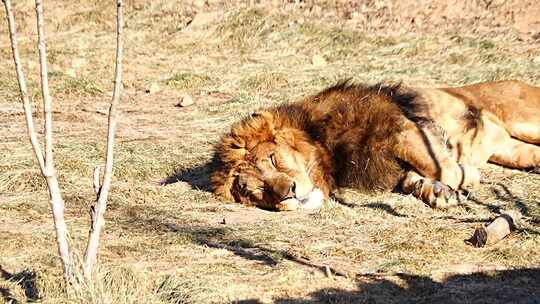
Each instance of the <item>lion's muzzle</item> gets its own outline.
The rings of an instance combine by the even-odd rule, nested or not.
[[[302,198],[287,198],[283,200],[277,204],[277,210],[282,211],[290,211],[300,209],[306,209],[310,210],[317,209],[321,208],[323,206],[324,196],[323,192],[319,189],[315,188],[304,197]]]

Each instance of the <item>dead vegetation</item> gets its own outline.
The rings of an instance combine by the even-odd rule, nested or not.
[[[306,14],[307,9],[291,6],[273,10],[263,6],[243,7],[217,3],[210,6],[182,5],[173,1],[126,1],[124,94],[122,98],[114,176],[100,255],[101,267],[97,284],[69,301],[84,303],[192,303],[237,303],[464,302],[531,301],[538,298],[540,253],[540,176],[491,166],[484,168],[485,182],[464,206],[445,211],[432,210],[411,197],[394,194],[364,195],[344,189],[333,207],[314,213],[272,213],[219,202],[207,189],[213,144],[234,121],[260,107],[296,99],[343,78],[372,83],[384,80],[401,80],[410,85],[456,85],[485,80],[517,78],[540,86],[540,46],[531,35],[519,32],[509,23],[496,28],[446,21],[445,26],[395,29],[399,26],[365,28],[338,15]],[[106,135],[103,94],[112,94],[110,74],[114,64],[114,24],[109,21],[115,9],[98,1],[46,1],[49,49],[54,56],[50,71],[51,93],[56,102],[54,111],[56,143],[55,153],[65,200],[72,245],[83,249],[92,189],[92,173],[106,146],[96,139]],[[28,269],[36,274],[35,285],[44,303],[64,303],[59,271],[44,184],[40,177],[25,134],[12,66],[0,65],[0,248],[0,266],[12,275],[0,278],[0,299],[29,300],[23,280],[12,277]],[[497,244],[476,249],[464,243],[474,229],[494,219],[502,210],[519,209],[527,223]],[[26,59],[27,74],[37,75],[32,9],[25,1],[14,4],[19,21],[21,56]],[[10,62],[9,41],[5,27],[0,27],[1,62]],[[30,96],[39,102],[38,78],[29,78]],[[195,104],[185,108],[175,106],[186,93],[193,97]],[[326,67],[312,65],[312,56],[321,55],[327,62]],[[34,107],[36,125],[43,124],[39,106]],[[161,90],[146,93],[155,82]]]

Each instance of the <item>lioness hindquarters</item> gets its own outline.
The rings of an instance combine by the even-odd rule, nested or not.
[[[480,83],[462,87],[441,89],[446,92],[461,99],[465,103],[470,106],[487,111],[495,115],[511,136],[527,143],[540,144],[540,87],[532,86],[523,82],[514,80],[508,80],[504,81]]]
[[[510,80],[494,82],[480,83],[462,87],[441,89],[439,91],[448,93],[457,103],[461,103],[467,107],[477,109],[480,113],[479,118],[481,127],[471,131],[473,135],[468,146],[469,150],[465,154],[477,159],[477,163],[481,164],[488,160],[498,164],[517,169],[532,169],[540,166],[540,149],[532,144],[540,144],[540,88],[518,81]]]
[[[487,98],[480,99],[490,107],[497,105],[499,109],[493,109],[496,113],[501,121],[501,126],[505,128],[508,135],[504,137],[504,142],[502,142],[497,150],[489,159],[492,162],[512,168],[521,169],[532,170],[538,173],[538,169],[540,166],[540,147],[536,146],[540,143],[540,88],[523,83],[519,81],[505,81],[496,83],[496,90],[490,90]],[[490,98],[497,99],[497,102],[491,102]],[[480,84],[478,90],[483,88]]]

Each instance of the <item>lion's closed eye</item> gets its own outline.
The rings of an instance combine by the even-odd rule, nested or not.
[[[277,164],[275,153],[273,153],[269,155],[269,158],[271,163],[274,168],[277,168],[278,167]]]

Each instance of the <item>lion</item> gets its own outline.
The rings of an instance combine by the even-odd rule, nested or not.
[[[320,208],[331,193],[339,187],[355,188],[363,192],[397,190],[405,194],[411,194],[432,207],[445,208],[461,203],[461,193],[473,190],[480,182],[479,167],[489,162],[516,169],[534,170],[540,167],[540,123],[540,88],[518,81],[485,82],[461,87],[431,88],[409,88],[399,85],[376,85],[370,86],[344,81],[299,101],[261,110],[233,125],[230,132],[222,137],[216,148],[217,167],[210,177],[214,193],[226,200],[278,211]]]

